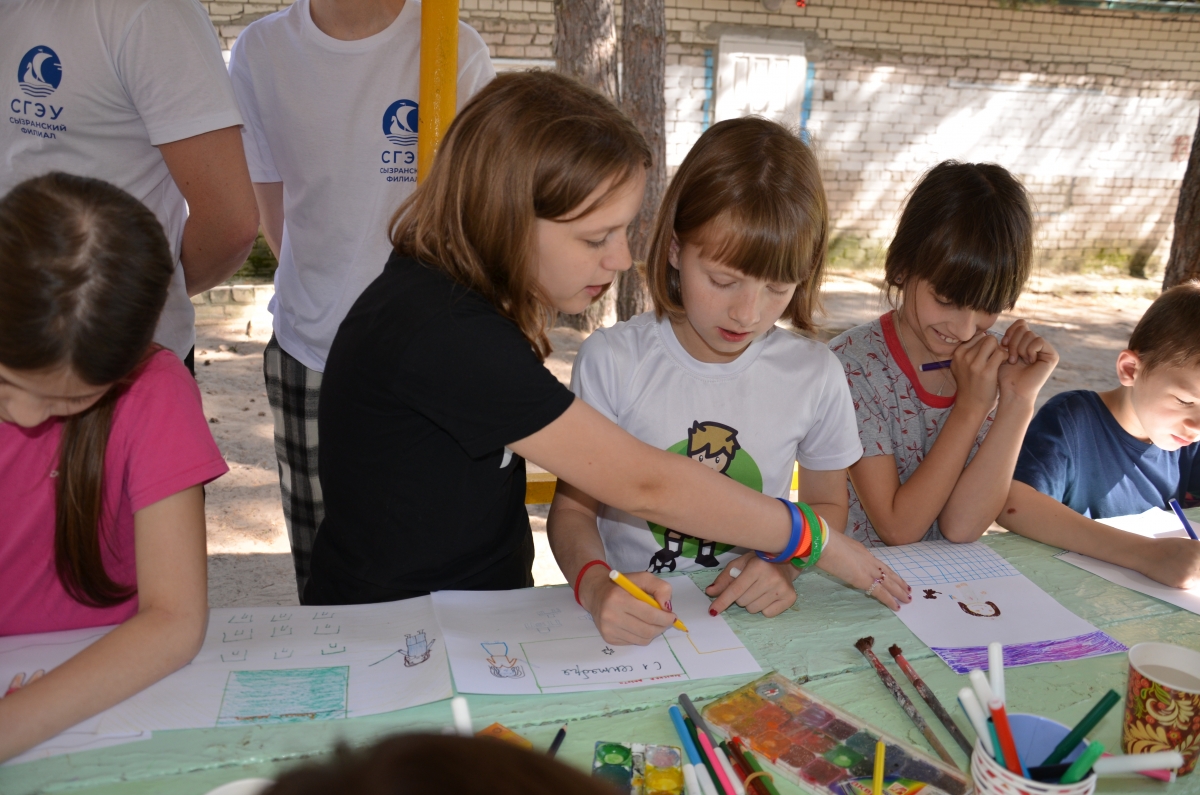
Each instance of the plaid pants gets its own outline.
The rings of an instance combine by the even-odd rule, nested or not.
[[[322,373],[308,368],[281,348],[273,335],[264,352],[264,371],[267,393],[274,420],[274,438],[283,508],[296,574],[298,593],[302,595],[309,576],[311,554],[316,534],[324,515],[324,504],[318,474],[317,412]]]

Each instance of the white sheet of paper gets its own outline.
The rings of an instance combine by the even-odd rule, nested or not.
[[[1004,643],[1007,666],[1078,658],[1119,651],[1125,648],[1089,623],[1070,612],[986,545],[980,543],[954,544],[943,540],[886,548],[872,548],[872,552],[904,578],[913,589],[913,602],[902,607],[898,616],[911,630],[960,674],[978,666],[979,657],[986,661],[986,646],[992,642]]]
[[[1200,615],[1200,588],[1183,590],[1161,584],[1134,570],[1072,552],[1064,552],[1057,555],[1058,559],[1094,574],[1108,581],[1179,607]],[[1144,513],[1098,520],[1102,523],[1125,531],[1148,537],[1160,538],[1175,537],[1188,537],[1178,518],[1173,512],[1152,508]]]
[[[211,610],[204,646],[191,664],[101,715],[100,731],[110,732],[303,722],[383,713],[451,697],[452,691],[444,643],[428,596],[391,603],[352,606],[227,608]]]
[[[674,680],[681,681],[736,674],[761,672],[761,668],[721,616],[708,615],[710,601],[687,576],[672,577],[672,609],[691,631],[687,633],[671,628],[647,646],[614,646],[604,642],[587,611],[576,605],[570,586],[487,592],[443,591],[432,594],[434,608],[446,638],[446,645],[458,692],[498,694],[530,694],[618,689]]]

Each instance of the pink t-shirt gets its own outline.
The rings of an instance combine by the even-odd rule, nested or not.
[[[105,459],[101,551],[106,572],[118,584],[136,585],[134,513],[187,488],[210,481],[229,471],[205,421],[199,389],[176,355],[164,349],[153,355],[130,388],[116,403]],[[13,423],[0,424],[0,636],[45,632],[122,623],[138,611],[137,596],[115,607],[98,609],[78,603],[65,590],[57,577],[54,559],[55,507],[55,480],[62,420],[55,417],[34,428],[23,428]]]

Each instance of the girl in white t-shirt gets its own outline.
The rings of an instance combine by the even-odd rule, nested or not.
[[[848,502],[844,471],[861,456],[850,397],[838,361],[824,345],[774,324],[782,318],[798,329],[810,330],[825,259],[828,217],[820,170],[810,149],[780,125],[755,117],[717,123],[701,137],[672,181],[658,215],[646,271],[655,310],[595,333],[583,343],[573,369],[572,390],[592,407],[650,446],[688,457],[765,495],[789,498],[794,464],[800,465],[799,497],[838,534],[844,529]],[[751,551],[651,523],[593,499],[569,484],[560,484],[548,520],[549,539],[558,562],[609,643],[648,643],[663,627],[643,620],[636,601],[607,582],[607,566],[627,572],[646,589],[661,594],[667,589],[651,573],[725,567],[708,589],[713,616],[735,602],[753,613],[776,616],[797,600],[793,582],[801,569],[787,562],[771,563]]]

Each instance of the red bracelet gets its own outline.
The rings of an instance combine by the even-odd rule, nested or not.
[[[574,591],[575,601],[582,607],[579,597],[579,586],[583,576],[592,566],[601,565],[610,570],[612,569],[604,560],[596,559],[584,565],[580,570],[577,576],[574,586]]]

